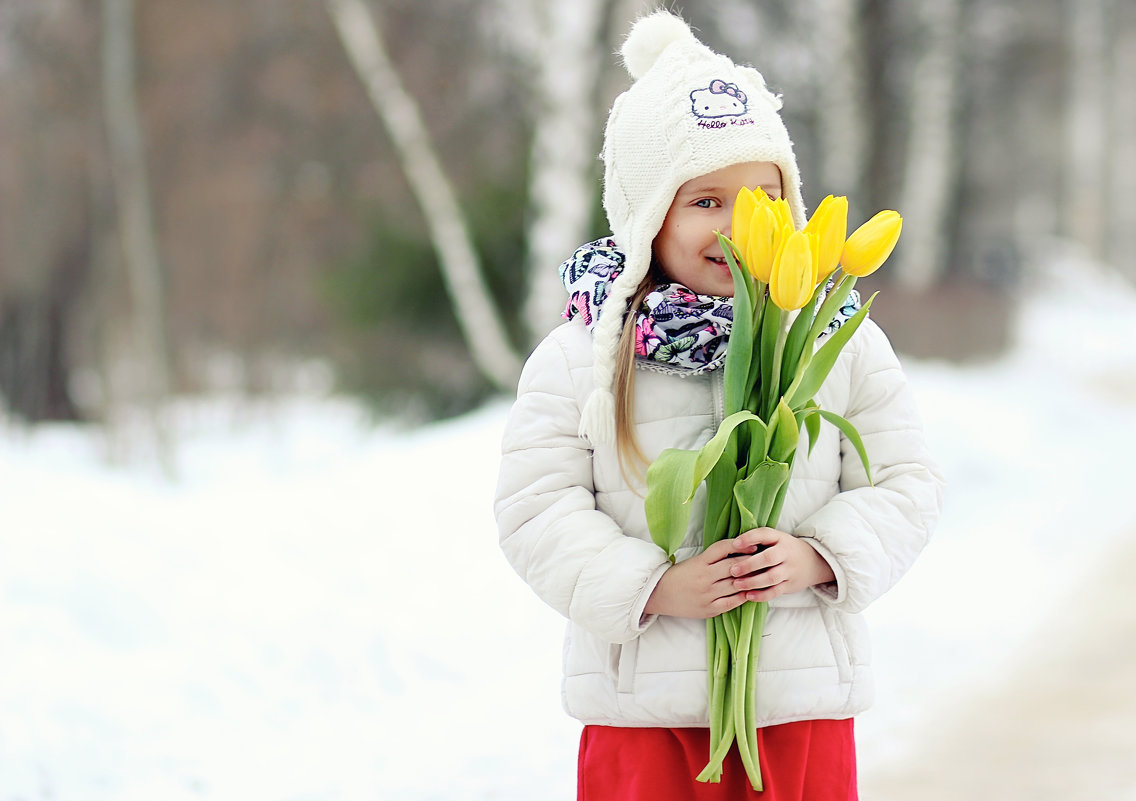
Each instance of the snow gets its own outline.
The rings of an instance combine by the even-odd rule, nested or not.
[[[505,400],[459,419],[412,431],[373,421],[352,404],[327,397],[252,404],[234,402],[184,403],[177,408],[179,478],[171,483],[144,460],[112,464],[104,433],[66,426],[0,430],[0,800],[267,799],[505,800],[573,798],[578,726],[559,709],[559,664],[563,624],[511,571],[497,549],[491,504]],[[941,706],[955,704],[1009,670],[1015,655],[1118,538],[1136,528],[1136,507],[1118,501],[1130,493],[1127,455],[1136,449],[1136,347],[1126,327],[1134,290],[1089,265],[1066,261],[1045,274],[1022,308],[1014,350],[994,363],[969,367],[905,360],[933,446],[950,479],[946,511],[934,541],[909,576],[870,610],[879,683],[877,705],[857,722],[863,773],[902,757]]]

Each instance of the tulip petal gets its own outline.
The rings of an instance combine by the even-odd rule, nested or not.
[[[846,241],[841,257],[841,264],[846,274],[861,277],[869,275],[879,268],[891,254],[899,238],[902,226],[902,217],[892,209],[879,212],[857,229]]]
[[[816,266],[810,236],[801,231],[794,231],[787,237],[776,260],[770,279],[770,297],[779,308],[787,311],[802,308],[815,289]]]
[[[780,229],[776,217],[769,204],[762,204],[757,206],[751,216],[747,235],[748,247],[745,257],[748,270],[755,278],[763,283],[768,283],[776,252],[777,234]]]
[[[822,281],[835,270],[839,263],[847,234],[847,224],[848,202],[845,196],[836,197],[829,195],[819,205],[803,230],[817,233],[819,245],[818,272],[818,281]]]
[[[742,187],[737,194],[733,208],[730,238],[734,243],[738,251],[744,259],[746,253],[750,228],[750,220],[757,206],[758,201],[752,190],[746,187]]]

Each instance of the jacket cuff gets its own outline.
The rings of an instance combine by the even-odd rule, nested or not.
[[[645,607],[649,600],[662,576],[671,565],[669,561],[657,567],[649,577],[632,609],[631,626],[637,636],[643,634],[654,622],[659,615],[645,613]]]
[[[812,592],[823,602],[829,605],[837,605],[843,603],[847,596],[846,583],[846,574],[835,555],[817,539],[812,537],[799,537],[817,551],[833,571],[835,577],[833,581],[811,587]]]

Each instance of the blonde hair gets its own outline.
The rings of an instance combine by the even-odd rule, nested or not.
[[[637,287],[630,300],[618,342],[613,391],[615,399],[615,423],[616,445],[621,471],[628,484],[642,483],[649,461],[638,442],[634,427],[634,402],[635,390],[634,381],[636,350],[636,330],[639,310],[650,292],[663,280],[661,268],[652,257],[650,268]],[[633,476],[641,480],[637,482],[630,480]]]

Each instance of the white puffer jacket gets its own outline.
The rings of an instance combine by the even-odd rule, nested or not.
[[[536,348],[525,367],[507,424],[495,507],[502,548],[509,562],[537,594],[570,620],[564,654],[563,702],[568,713],[588,725],[707,727],[705,621],[643,614],[646,602],[669,562],[651,539],[645,520],[641,487],[633,489],[624,481],[614,447],[595,448],[577,434],[580,411],[592,388],[592,338],[578,318],[557,328]],[[806,719],[851,717],[869,707],[872,695],[868,636],[859,612],[899,581],[926,543],[941,508],[943,480],[925,448],[921,422],[897,360],[883,332],[868,319],[849,342],[817,398],[822,407],[847,417],[860,431],[870,459],[875,486],[868,485],[857,454],[834,427],[825,424],[810,457],[804,440],[798,453],[779,527],[809,541],[834,569],[836,583],[780,597],[770,604],[757,677],[757,709],[760,726]],[[722,371],[693,375],[675,370],[637,369],[634,416],[639,442],[650,460],[666,447],[699,448],[714,434],[723,416]],[[687,536],[679,560],[699,551],[704,502],[700,491]]]

